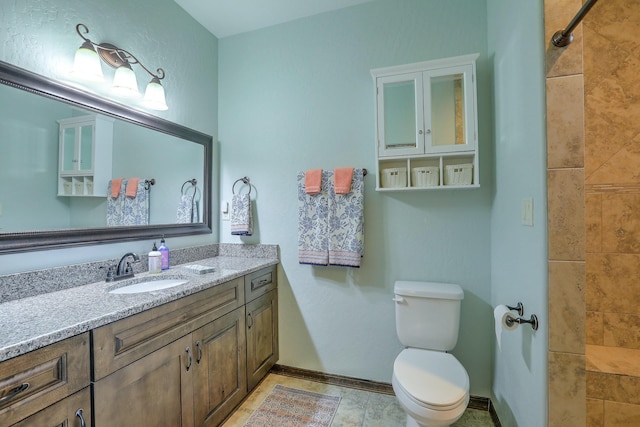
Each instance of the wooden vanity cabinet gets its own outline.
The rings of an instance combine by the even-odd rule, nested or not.
[[[272,266],[245,276],[245,294],[247,299],[246,312],[247,371],[248,390],[252,390],[269,371],[279,358],[277,287],[276,270]]]
[[[190,336],[185,336],[145,356],[125,367],[94,383],[94,413],[96,426],[118,426],[193,427],[193,403],[192,372],[187,351],[191,344]]]
[[[195,365],[193,370],[195,425],[199,427],[212,426],[218,426],[242,400],[247,395],[247,383],[245,325],[245,308],[241,307],[193,332],[192,337],[192,343],[194,350]]]
[[[84,401],[73,398],[68,400],[66,398],[82,389],[88,390],[90,379],[89,334],[85,333],[61,341],[0,363],[0,426],[10,426],[14,425],[44,427],[57,425],[54,418],[63,420],[67,417],[75,418],[75,412],[80,409],[90,417],[91,406]],[[52,416],[42,415],[41,411],[46,408]],[[54,409],[48,408],[57,403]]]
[[[220,326],[228,313],[240,312],[244,318],[244,292],[243,279],[239,278],[99,328],[93,331],[94,376],[94,413],[96,426],[125,425],[151,425],[155,427],[196,426],[205,425],[198,421],[194,421],[194,408],[210,407],[210,396],[203,392],[197,376],[202,375],[208,364],[208,357],[216,361],[216,355],[211,353]],[[244,352],[242,363],[234,362],[232,369],[244,368]],[[242,387],[242,398],[246,393],[246,387]]]

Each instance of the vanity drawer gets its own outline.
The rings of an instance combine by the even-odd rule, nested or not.
[[[230,312],[244,304],[244,288],[242,278],[239,278],[143,312],[98,328],[92,331],[94,368],[93,380],[96,381],[172,342],[213,320]]]
[[[245,297],[247,302],[252,301],[277,287],[277,282],[276,267],[273,266],[256,271],[245,276]]]
[[[90,366],[89,333],[87,332],[0,363],[0,425],[5,426],[13,424],[63,399],[81,389],[88,386],[90,382]]]

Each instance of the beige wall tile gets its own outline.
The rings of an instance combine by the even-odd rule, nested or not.
[[[623,427],[640,426],[640,405],[636,405],[606,401],[604,403],[604,411],[605,427]]]
[[[640,168],[637,167],[640,165],[640,147],[637,141],[626,140],[625,144],[620,144],[620,148],[617,152],[612,154],[608,159],[600,159],[604,161],[597,169],[586,178],[586,185],[603,184],[617,184],[615,185],[626,184],[637,185],[640,181]]]
[[[586,422],[586,406],[585,357],[579,355],[555,352],[549,352],[548,370],[549,404],[549,427],[584,426]]]
[[[545,8],[545,40],[547,41],[546,56],[546,62],[547,76],[550,77],[582,73],[582,29],[580,24],[573,33],[574,37],[573,42],[564,48],[557,48],[550,43],[551,38],[556,31],[564,29],[578,11],[582,5],[581,0],[548,0],[544,2]]]
[[[596,372],[586,371],[587,395],[588,399],[595,399],[619,402],[621,403],[640,404],[640,378],[628,376]]]
[[[587,399],[586,403],[587,415],[587,420],[586,427],[604,427],[604,401],[595,399]]]
[[[587,283],[586,302],[587,310],[614,313],[628,313],[640,315],[640,281],[636,278],[640,277],[640,255],[634,254],[588,254],[586,264],[586,279]]]
[[[613,125],[624,128],[630,125],[635,125],[640,115],[640,104],[636,100],[640,90],[640,84],[635,81],[627,81],[630,74],[637,70],[639,60],[635,58],[629,57],[627,61],[619,70],[612,70],[612,74],[597,84],[585,97],[585,101],[588,107],[597,111],[600,116]]]
[[[585,105],[585,175],[588,180],[603,164],[624,147],[633,137],[633,132],[625,127],[615,126],[603,116],[599,110],[590,105],[587,98]]]
[[[629,55],[628,51],[620,49],[616,43],[596,32],[592,25],[588,24],[586,18],[583,23],[584,43],[583,41],[584,57],[584,70],[585,92],[589,94],[595,86],[605,78],[611,75],[613,71],[618,68]]]
[[[585,210],[584,187],[584,174],[582,169],[557,169],[548,171],[548,218],[549,260],[585,260]]]
[[[603,318],[604,314],[602,312],[588,311],[586,313],[586,344],[603,345],[604,341]]]
[[[601,252],[602,218],[602,194],[591,194],[587,193],[585,197],[585,211],[586,233],[586,253]]]
[[[602,210],[602,251],[608,253],[640,253],[640,194],[605,194],[602,201],[603,205],[607,208]]]
[[[614,43],[617,48],[629,51],[639,44],[640,28],[640,3],[634,0],[608,0],[598,2],[584,19],[583,25],[591,28]]]
[[[550,78],[546,81],[547,101],[547,136],[548,168],[571,168],[584,167],[584,94],[582,74],[562,77]]]
[[[610,346],[636,349],[640,349],[640,316],[631,314],[609,313],[605,313],[603,318],[604,346]]]
[[[549,262],[549,350],[568,353],[585,354],[585,263],[580,261],[570,262]]]

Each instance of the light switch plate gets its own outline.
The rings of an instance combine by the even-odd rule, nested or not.
[[[533,226],[533,198],[526,198],[522,200],[522,224],[526,226]]]
[[[221,202],[221,216],[223,221],[227,221],[230,220],[229,204],[225,201]]]

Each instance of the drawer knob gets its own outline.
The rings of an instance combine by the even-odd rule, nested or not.
[[[2,404],[12,399],[21,393],[29,388],[29,383],[22,383],[22,384],[16,387],[12,390],[5,396],[1,398],[0,399],[0,404]]]

